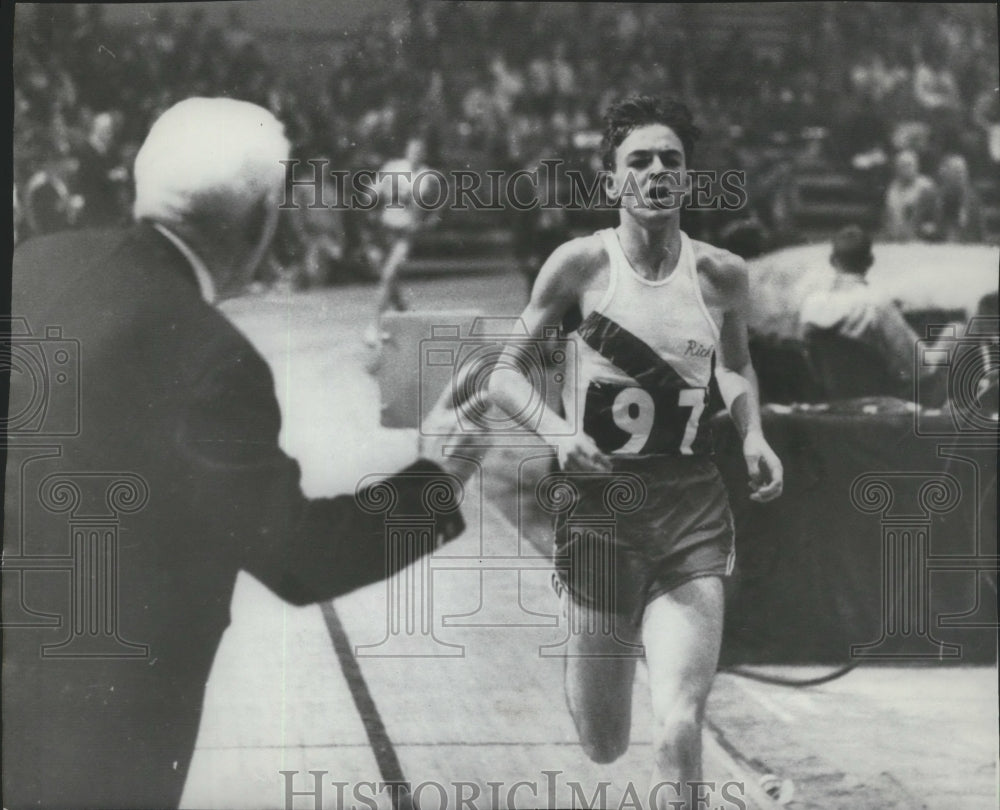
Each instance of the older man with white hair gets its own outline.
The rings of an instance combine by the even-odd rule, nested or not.
[[[228,298],[241,292],[273,239],[284,181],[284,164],[290,149],[281,123],[266,110],[251,103],[217,98],[191,98],[170,108],[155,122],[136,158],[134,171],[136,187],[134,215],[138,221],[147,221],[176,244],[191,262],[204,292],[210,283],[211,297]],[[202,274],[201,269],[211,269],[210,277]]]
[[[384,577],[462,531],[458,482],[434,463],[423,459],[358,495],[308,500],[301,491],[299,466],[279,449],[280,413],[269,368],[247,340],[211,303],[240,292],[272,239],[288,146],[279,121],[259,106],[227,99],[186,99],[157,120],[136,159],[135,225],[121,232],[79,230],[30,240],[18,246],[13,262],[12,355],[23,359],[11,381],[3,569],[3,806],[163,808],[178,805],[195,743],[207,677],[228,616],[237,571],[247,570],[292,604],[304,604],[331,598]],[[431,529],[389,553],[383,517],[371,506],[390,490],[400,512],[422,515]],[[452,498],[424,497],[431,485],[454,487]]]

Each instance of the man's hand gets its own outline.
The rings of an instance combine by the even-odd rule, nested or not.
[[[464,482],[476,471],[477,465],[472,459],[482,461],[488,452],[491,442],[489,434],[483,430],[468,429],[459,416],[459,411],[474,406],[474,399],[481,405],[481,396],[468,386],[463,386],[460,380],[445,388],[429,414],[425,418],[419,429],[417,450],[418,456],[434,462],[448,473],[456,476]],[[456,402],[454,390],[465,392],[465,398]]]
[[[429,460],[441,467],[444,472],[455,476],[465,483],[478,469],[474,459],[481,462],[489,451],[490,445],[489,436],[470,434],[457,430],[449,435],[428,436],[421,434],[418,439],[417,457]]]
[[[609,457],[600,451],[592,439],[585,434],[579,433],[575,435],[559,437],[555,442],[560,468],[564,471],[574,471],[603,472],[610,471],[611,465]]]
[[[764,438],[762,433],[754,431],[748,434],[744,440],[743,450],[750,478],[751,500],[761,503],[765,503],[775,499],[781,495],[783,487],[783,470],[781,462]]]

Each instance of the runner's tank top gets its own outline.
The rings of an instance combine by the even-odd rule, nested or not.
[[[712,445],[706,412],[720,329],[703,303],[692,242],[682,231],[680,256],[674,271],[664,280],[648,280],[637,273],[627,260],[615,229],[598,231],[610,260],[609,284],[605,295],[570,337],[575,345],[576,362],[570,362],[562,395],[567,418],[578,422],[603,452],[619,456],[683,455],[711,455]]]

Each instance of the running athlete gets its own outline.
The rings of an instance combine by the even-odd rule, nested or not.
[[[680,229],[679,214],[687,183],[686,170],[698,132],[685,105],[673,101],[633,96],[611,107],[606,118],[604,157],[612,197],[619,202],[619,226],[563,243],[543,265],[522,318],[528,333],[539,338],[577,308],[584,318],[571,337],[576,342],[576,373],[568,375],[563,394],[567,414],[583,415],[577,428],[548,408],[535,429],[557,449],[562,471],[581,494],[579,510],[601,508],[609,477],[641,481],[642,507],[617,519],[611,540],[572,532],[565,521],[556,527],[556,587],[566,612],[574,610],[564,672],[567,701],[583,747],[592,760],[607,764],[628,748],[636,655],[626,653],[644,646],[652,695],[654,751],[652,803],[662,808],[688,806],[699,798],[691,785],[701,780],[701,724],[718,659],[723,622],[723,578],[733,570],[734,530],[726,492],[714,463],[705,407],[713,373],[742,440],[753,500],[764,503],[781,495],[783,467],[762,434],[756,377],[747,346],[748,276],[743,260],[726,251],[691,239]],[[517,369],[518,347],[510,344],[490,379],[490,399],[514,419],[538,393]]]
[[[380,244],[379,286],[374,320],[365,333],[365,343],[373,347],[378,344],[381,317],[387,310],[405,311],[408,307],[399,284],[399,270],[409,256],[416,233],[423,227],[433,224],[434,218],[417,200],[418,193],[422,199],[436,200],[438,192],[435,177],[424,163],[426,148],[423,138],[415,137],[408,140],[404,157],[388,161],[379,172],[378,194],[381,205],[379,226]]]

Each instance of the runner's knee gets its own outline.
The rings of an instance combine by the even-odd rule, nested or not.
[[[694,700],[683,700],[673,705],[670,711],[662,714],[658,713],[654,718],[653,732],[654,746],[658,751],[673,750],[686,747],[699,739],[701,732],[703,710],[701,704]]]
[[[581,746],[590,760],[598,764],[609,764],[614,762],[626,752],[629,746],[628,733],[615,738],[604,736],[591,740],[581,739]]]
[[[571,712],[581,745],[589,759],[596,763],[603,764],[611,763],[621,757],[629,747],[630,737],[630,718],[626,715],[619,716],[608,707],[601,707],[599,711],[592,709],[587,711],[571,706]]]

